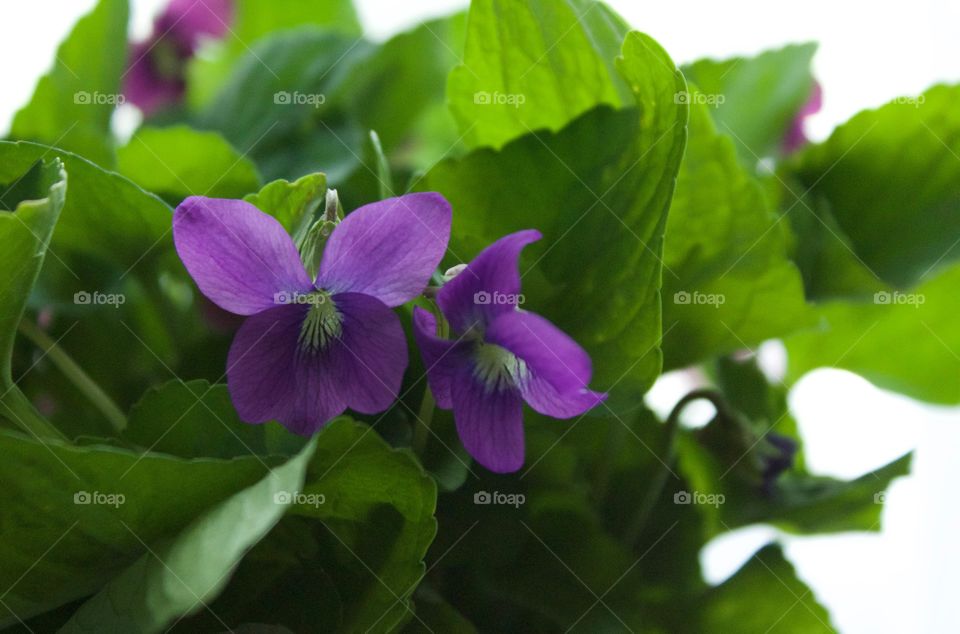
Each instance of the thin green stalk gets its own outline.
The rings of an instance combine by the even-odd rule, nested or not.
[[[430,429],[436,404],[434,397],[428,383],[425,388],[418,413],[418,418],[415,426],[412,446],[415,453],[419,456],[423,456],[429,440]],[[439,309],[431,300],[431,306],[437,322],[437,336],[443,339],[449,338],[449,326]]]
[[[27,320],[21,320],[18,331],[44,351],[46,355],[54,364],[87,398],[104,416],[117,433],[126,428],[127,422],[124,413],[116,404],[84,370],[53,340],[42,330]]]
[[[667,444],[665,448],[665,454],[662,458],[662,467],[654,477],[646,496],[628,525],[625,535],[625,540],[628,545],[635,547],[644,530],[657,503],[661,497],[669,475],[672,473],[672,466],[675,462],[679,435],[679,418],[682,411],[692,401],[703,399],[709,400],[719,412],[726,411],[726,405],[721,394],[712,389],[704,388],[692,391],[679,400],[671,411],[665,424],[667,437]]]

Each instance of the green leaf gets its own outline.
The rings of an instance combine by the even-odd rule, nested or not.
[[[809,147],[792,167],[794,173],[813,198],[825,206],[862,264],[877,277],[897,287],[906,288],[925,280],[935,268],[949,264],[960,257],[960,170],[960,113],[955,106],[960,96],[960,85],[939,85],[917,97],[897,99],[878,109],[861,112],[836,130],[825,143]]]
[[[162,243],[169,244],[172,211],[162,200],[146,192],[122,176],[105,170],[75,154],[46,146],[27,142],[0,142],[0,182],[9,181],[26,171],[33,163],[42,158],[60,158],[70,178],[70,188],[57,228],[50,245],[50,253],[62,263],[69,253],[78,252],[98,260],[112,263],[126,270],[159,251]]]
[[[735,142],[739,157],[748,165],[755,165],[760,158],[779,154],[786,134],[793,119],[811,95],[814,81],[811,71],[811,62],[817,47],[814,43],[790,45],[780,49],[768,51],[752,58],[738,57],[721,61],[701,60],[682,68],[685,76],[702,91],[702,103],[707,103],[721,133],[730,135]]]
[[[686,496],[707,520],[706,531],[709,538],[732,529],[758,523],[770,524],[785,531],[804,534],[850,531],[873,531],[879,529],[883,495],[893,479],[909,474],[911,459],[910,454],[853,480],[847,481],[812,475],[796,468],[783,473],[768,491],[761,486],[758,459],[764,443],[757,441],[745,448],[731,438],[732,430],[724,431],[724,422],[719,416],[702,431],[681,436],[679,466],[690,487]],[[672,489],[671,494],[683,493],[682,489]]]
[[[188,196],[199,195],[217,198],[239,198],[259,188],[260,182],[255,166],[249,159],[241,155],[215,132],[200,132],[183,125],[162,128],[141,128],[117,154],[117,171],[147,190],[156,193],[172,204],[177,204]]]
[[[711,120],[707,106],[699,102],[700,92],[691,87],[688,94],[692,96],[687,148],[681,167],[667,225],[664,252],[663,296],[664,364],[667,369],[681,367],[734,350],[754,346],[769,338],[785,335],[812,322],[812,311],[806,306],[801,275],[788,256],[784,223],[780,223],[757,180],[738,161],[731,138],[719,133]]]
[[[120,81],[128,53],[126,34],[128,15],[128,0],[100,0],[93,11],[79,20],[71,33],[58,49],[53,68],[41,78],[29,103],[15,115],[11,129],[11,137],[39,141],[81,154],[96,163],[108,167],[113,164],[113,144],[110,129],[110,120],[115,107],[121,102]]]
[[[178,618],[203,609],[227,585],[228,577],[249,549],[267,534],[281,519],[292,499],[287,495],[300,489],[308,463],[312,457],[315,443],[311,442],[297,455],[286,463],[271,470],[265,478],[237,493],[203,513],[168,543],[154,548],[144,545],[148,552],[87,601],[60,631],[64,633],[115,631],[149,633],[162,631]]]
[[[217,96],[196,118],[197,127],[219,131],[236,148],[253,159],[265,178],[295,178],[311,172],[323,171],[333,183],[346,176],[357,163],[363,135],[357,125],[336,109],[338,91],[355,66],[368,56],[372,47],[368,42],[311,27],[302,27],[265,38],[239,61]]]
[[[295,506],[291,511],[299,516],[319,521],[322,526],[316,531],[324,552],[323,567],[334,580],[344,601],[342,631],[388,631],[403,620],[411,618],[410,597],[424,573],[423,558],[436,533],[437,525],[433,516],[436,504],[436,485],[408,451],[393,450],[368,426],[346,419],[338,419],[327,425],[320,435],[315,459],[310,466],[303,491],[309,502]],[[323,496],[323,504],[309,504],[310,496]]]
[[[128,426],[122,435],[123,439],[153,451],[188,458],[232,458],[253,455],[265,456],[271,454],[290,455],[298,450],[303,443],[275,422],[258,425],[242,423],[232,406],[227,386],[222,384],[212,384],[202,380],[186,382],[172,381],[148,391],[131,411]]]
[[[347,109],[356,117],[364,128],[376,130],[388,155],[395,150],[404,155],[415,151],[409,144],[416,146],[439,141],[410,134],[411,130],[426,117],[433,116],[452,118],[446,107],[445,86],[447,75],[461,61],[466,33],[466,13],[462,12],[447,17],[427,22],[414,29],[394,36],[375,51],[352,75],[346,90]],[[446,151],[460,135],[456,133],[440,151]],[[434,106],[442,107],[441,113],[427,112]]]
[[[819,604],[811,589],[797,577],[795,570],[777,545],[768,545],[753,555],[749,561],[729,579],[705,596],[700,623],[689,631],[794,634],[832,633],[836,631],[825,608]]]
[[[927,281],[909,292],[878,291],[870,303],[843,301],[826,302],[819,309],[821,327],[793,335],[787,342],[790,381],[796,381],[806,372],[819,367],[837,367],[857,373],[882,388],[899,392],[920,400],[943,404],[960,403],[960,325],[957,320],[960,306],[957,290],[960,286],[960,265],[954,265],[935,274]]]
[[[276,460],[250,456],[231,460],[187,460],[104,445],[71,446],[51,439],[43,443],[18,433],[0,430],[0,523],[4,528],[4,538],[0,543],[0,585],[8,589],[0,615],[0,627],[16,622],[13,613],[23,619],[93,593],[143,554],[145,544],[153,544],[178,532],[199,515],[233,493],[258,481]]]
[[[306,25],[314,25],[349,36],[360,36],[362,28],[351,0],[327,0],[321,3],[304,3],[300,0],[234,0],[233,7],[235,18],[223,40],[213,47],[213,53],[194,58],[188,67],[188,83],[187,100],[193,107],[205,106],[223,85],[234,64],[245,55],[265,37],[276,32]]]
[[[519,138],[498,151],[481,148],[459,161],[444,161],[426,175],[417,188],[442,192],[455,208],[449,264],[468,260],[484,247],[510,231],[538,228],[545,238],[527,249],[521,266],[527,308],[539,312],[556,323],[589,351],[595,367],[594,389],[614,390],[610,408],[637,404],[660,371],[660,296],[662,239],[667,212],[684,147],[687,106],[674,103],[674,94],[685,89],[684,80],[660,46],[645,34],[630,33],[616,66],[635,93],[637,108],[615,111],[601,107],[583,116],[557,134],[535,133]]]
[[[500,147],[510,140],[542,127],[555,131],[597,105],[625,106],[632,104],[630,92],[617,70],[615,60],[629,28],[618,15],[602,3],[591,0],[544,1],[475,0],[471,3],[463,63],[451,72],[447,87],[448,101],[467,145]],[[651,56],[660,57],[655,48]]]
[[[45,162],[38,162],[10,182],[10,171],[0,176],[0,266],[4,271],[0,287],[0,391],[1,416],[10,419],[35,434],[55,437],[59,435],[50,425],[39,416],[17,387],[12,374],[12,356],[16,333],[28,299],[38,276],[52,235],[63,207],[67,184],[67,175],[60,160],[52,158]]]
[[[259,192],[246,195],[243,199],[277,219],[291,235],[297,238],[306,233],[313,221],[315,214],[324,201],[327,188],[326,176],[320,172],[304,176],[292,183],[281,179],[267,184]]]

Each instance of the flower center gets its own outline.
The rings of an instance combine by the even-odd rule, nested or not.
[[[338,311],[329,293],[325,291],[317,291],[301,296],[298,303],[309,304],[309,309],[302,325],[298,341],[301,349],[307,352],[314,352],[324,348],[329,341],[339,337],[342,331],[342,314]]]
[[[526,376],[528,372],[526,364],[512,353],[504,348],[495,344],[479,342],[474,353],[474,374],[485,386],[488,392],[499,391],[507,389],[515,389]]]

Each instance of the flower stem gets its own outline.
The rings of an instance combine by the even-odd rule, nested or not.
[[[428,382],[424,391],[416,421],[412,446],[415,453],[422,457],[429,441],[430,428],[436,403]],[[437,325],[437,336],[443,339],[449,338],[449,325],[439,309],[433,301],[430,301],[431,308],[435,316]]]
[[[665,454],[661,460],[662,467],[654,477],[645,497],[627,528],[625,535],[625,541],[632,548],[636,547],[637,543],[643,532],[657,503],[661,497],[668,478],[672,473],[672,466],[675,462],[679,435],[679,418],[682,411],[689,403],[701,399],[709,400],[719,412],[727,411],[726,405],[721,394],[711,388],[702,388],[690,392],[678,401],[670,413],[665,423],[665,431],[667,438],[665,450]]]
[[[422,456],[429,439],[429,433],[435,406],[435,400],[429,386],[426,386],[421,402],[414,431],[413,446],[414,452],[418,455]]]
[[[24,336],[44,351],[46,355],[73,385],[100,411],[116,432],[120,432],[125,428],[127,423],[125,415],[117,405],[83,369],[53,340],[43,330],[24,318],[20,323],[18,329]]]

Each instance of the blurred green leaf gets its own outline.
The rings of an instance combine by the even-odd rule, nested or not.
[[[897,99],[878,109],[863,111],[835,130],[828,140],[805,150],[789,168],[809,194],[832,218],[850,244],[855,260],[886,282],[902,289],[923,281],[938,267],[948,265],[960,256],[960,112],[955,106],[960,96],[960,85],[939,85],[916,97]],[[821,276],[833,275],[833,270],[820,269]],[[797,240],[804,241],[807,234],[801,233]]]
[[[147,552],[84,604],[61,631],[65,633],[115,631],[146,634],[163,630],[180,617],[206,608],[228,582],[228,577],[249,549],[267,534],[281,518],[292,500],[291,495],[301,488],[307,464],[313,456],[315,442],[310,442],[297,456],[270,471],[266,477],[207,510],[193,521],[168,543],[153,547],[143,544]]]
[[[436,534],[436,485],[409,452],[391,449],[369,426],[346,419],[339,419],[326,426],[320,435],[315,459],[310,465],[303,490],[309,502],[296,505],[291,509],[295,515],[319,521],[320,527],[315,531],[321,544],[323,568],[333,578],[344,601],[342,631],[389,631],[396,625],[413,617],[410,597],[425,572],[423,559]],[[323,504],[310,504],[309,496],[323,496]]]
[[[127,40],[128,0],[100,0],[91,12],[79,20],[67,38],[58,48],[52,69],[41,78],[29,103],[15,114],[11,129],[11,136],[18,139],[38,141],[75,152],[104,167],[111,167],[114,161],[112,135],[110,129],[111,115],[121,100],[120,83],[127,57]]]
[[[356,123],[338,109],[339,90],[359,63],[368,57],[374,47],[365,41],[306,26],[276,34],[262,40],[236,64],[220,92],[196,117],[197,127],[219,131],[240,152],[252,158],[265,178],[296,178],[311,172],[323,171],[332,183],[346,177],[357,163],[363,135]]]
[[[107,171],[75,154],[46,146],[27,142],[0,142],[0,182],[9,181],[24,172],[37,160],[59,158],[63,163],[70,180],[69,190],[57,228],[50,245],[51,254],[62,264],[69,253],[78,252],[97,260],[109,262],[127,271],[172,243],[169,236],[172,212],[164,202],[118,174]]]
[[[539,0],[510,1],[500,0],[476,0],[471,3],[463,62],[450,73],[447,88],[448,102],[469,147],[488,146],[498,148],[513,139],[544,127],[555,132],[580,115],[601,104],[617,107],[632,105],[630,78],[623,78],[615,63],[630,27],[605,4],[591,0],[568,0],[562,3]],[[652,59],[662,57],[657,45],[650,53]],[[667,59],[665,68],[672,72],[674,64]]]
[[[41,436],[58,436],[57,432],[38,415],[23,395],[13,378],[12,357],[15,338],[26,304],[40,271],[50,240],[64,204],[67,185],[67,175],[60,160],[53,158],[45,162],[38,162],[21,174],[0,176],[0,266],[5,272],[0,285],[0,392],[0,415]]]
[[[128,143],[117,150],[117,171],[147,190],[157,194],[174,206],[190,195],[199,195],[217,198],[239,198],[259,188],[260,180],[255,167],[251,161],[240,154],[216,133],[197,131],[183,125],[161,128],[140,128]]]
[[[746,165],[754,166],[759,159],[779,154],[785,137],[792,121],[811,95],[814,83],[811,68],[811,62],[817,47],[813,42],[764,52],[754,57],[738,57],[720,61],[705,59],[683,67],[682,71],[689,81],[701,90],[701,101],[708,104],[720,132],[733,138],[739,155]],[[689,99],[699,99],[689,92]]]
[[[361,33],[361,25],[351,0],[326,0],[321,3],[305,3],[300,0],[233,0],[234,18],[223,40],[208,49],[205,54],[193,59],[188,67],[188,102],[196,108],[206,105],[223,85],[234,65],[264,38],[274,33],[306,25],[314,25],[348,36],[358,37]]]
[[[236,414],[226,385],[197,380],[188,382],[172,381],[148,391],[130,412],[128,427],[124,430],[123,439],[154,452],[165,453],[185,458],[232,458],[253,455],[289,455],[298,451],[303,442],[274,422],[257,425],[243,423]]]
[[[262,478],[276,460],[250,457],[229,460],[187,460],[99,444],[76,447],[53,440],[42,442],[19,433],[0,431],[0,522],[4,529],[4,538],[0,543],[0,585],[9,589],[0,612],[0,627],[96,592],[144,553],[145,547],[177,533],[198,516],[227,497]]]
[[[879,290],[870,302],[834,301],[825,303],[819,308],[820,320],[819,328],[797,334],[787,339],[789,378],[795,382],[806,372],[819,367],[839,367],[857,373],[882,388],[899,392],[920,400],[943,404],[960,403],[960,324],[957,319],[960,309],[960,265],[955,265],[933,275],[924,283],[908,292]]]
[[[696,626],[690,628],[690,632],[724,632],[794,634],[832,633],[836,631],[826,610],[818,602],[811,589],[798,577],[792,565],[785,558],[779,546],[770,544],[756,553],[729,579],[705,595],[702,616]]]
[[[445,160],[427,174],[417,189],[438,191],[448,198],[456,211],[450,245],[450,265],[470,259],[485,246],[508,232],[536,227],[545,239],[526,249],[521,269],[527,306],[555,322],[590,352],[595,368],[594,389],[614,390],[609,407],[635,406],[660,372],[660,284],[663,229],[685,142],[687,105],[674,103],[674,94],[685,89],[685,82],[664,51],[648,36],[631,32],[616,65],[627,83],[634,88],[637,108],[615,111],[601,107],[583,116],[558,133],[531,133],[512,142],[499,151],[480,149],[458,161]]]
[[[677,368],[734,350],[754,346],[769,338],[781,336],[813,322],[812,312],[805,304],[802,278],[788,255],[784,225],[779,222],[759,184],[738,161],[730,138],[718,132],[707,111],[710,107],[698,102],[703,93],[691,87],[688,93],[692,99],[688,141],[668,219],[664,251],[663,297],[664,367]]]

